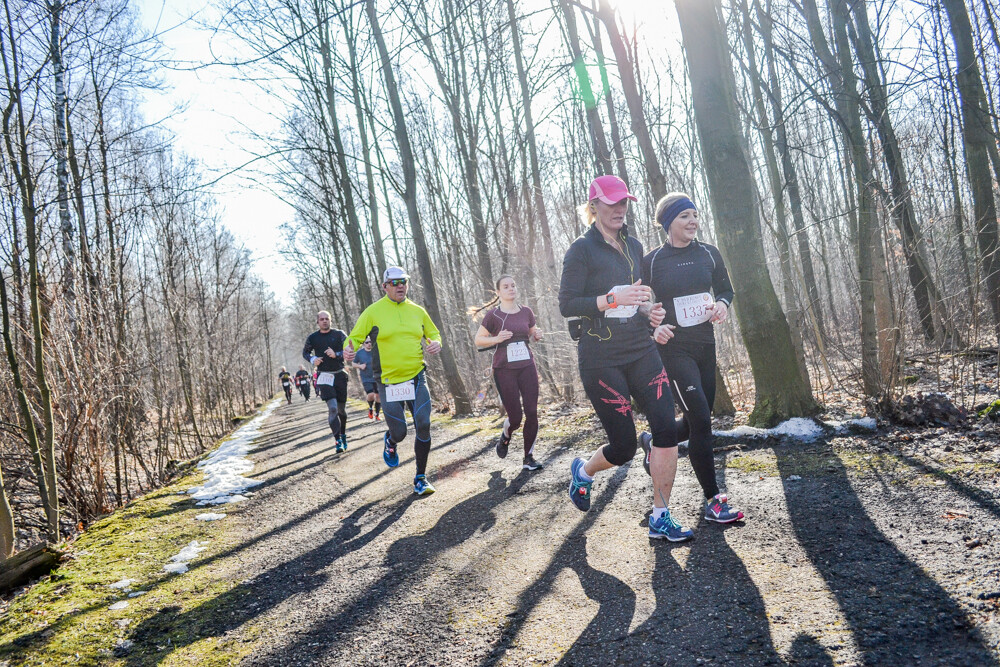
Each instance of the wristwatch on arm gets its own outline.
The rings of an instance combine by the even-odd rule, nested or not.
[[[608,292],[606,295],[607,304],[609,309],[616,307],[615,304],[615,296],[614,292]]]

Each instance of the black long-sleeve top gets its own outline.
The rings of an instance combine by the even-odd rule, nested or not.
[[[628,235],[627,224],[619,231],[619,241],[624,249],[624,254],[607,243],[598,229],[592,225],[590,229],[572,243],[564,258],[559,295],[560,312],[566,318],[583,317],[581,336],[578,345],[579,367],[583,369],[609,367],[629,363],[641,357],[655,347],[649,332],[648,318],[638,313],[626,320],[614,319],[601,312],[597,305],[597,297],[609,293],[615,286],[632,284],[641,277],[642,244],[634,237]]]
[[[734,292],[725,263],[719,251],[715,246],[695,240],[684,247],[674,247],[666,244],[646,255],[642,261],[643,282],[651,287],[666,311],[665,324],[678,325],[678,320],[674,298],[700,294],[714,294],[714,302],[720,301],[730,308],[734,297]],[[712,322],[707,321],[693,326],[677,327],[674,331],[674,337],[667,345],[684,342],[705,343],[715,342]]]
[[[347,335],[343,330],[331,329],[325,333],[317,330],[307,337],[301,356],[311,365],[314,356],[323,359],[317,369],[321,372],[337,372],[344,369],[343,348]],[[324,353],[328,347],[338,354],[336,358],[331,358]]]

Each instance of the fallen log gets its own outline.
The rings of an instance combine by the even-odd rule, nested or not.
[[[16,554],[0,563],[0,592],[7,592],[33,579],[48,573],[58,565],[63,553],[47,543],[40,543]]]

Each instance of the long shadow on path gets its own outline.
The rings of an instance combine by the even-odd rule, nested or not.
[[[383,563],[385,570],[373,584],[359,591],[348,604],[308,628],[308,632],[290,642],[272,645],[266,653],[253,655],[248,664],[296,664],[365,662],[364,657],[386,664],[423,664],[419,647],[407,646],[405,641],[391,641],[397,634],[418,630],[423,633],[445,633],[440,625],[446,622],[434,608],[436,599],[420,603],[405,600],[407,594],[427,576],[427,566],[431,566],[440,554],[474,539],[477,533],[490,530],[495,524],[495,511],[506,500],[517,494],[530,477],[524,473],[508,482],[496,470],[491,476],[486,489],[455,505],[442,515],[431,529],[422,534],[403,537],[389,547]],[[366,656],[354,655],[345,644],[347,635],[361,627],[380,627],[391,634],[379,650]],[[419,618],[403,611],[411,606],[420,608]],[[370,635],[365,642],[379,641],[379,636]],[[386,624],[372,625],[387,616]]]
[[[958,605],[940,585],[885,537],[871,519],[853,489],[846,471],[829,443],[816,444],[817,456],[835,462],[822,474],[783,484],[795,536],[838,603],[859,648],[864,664],[998,665],[997,661]],[[802,455],[783,445],[774,449],[782,479],[796,472]],[[900,521],[921,521],[919,514],[900,514]]]

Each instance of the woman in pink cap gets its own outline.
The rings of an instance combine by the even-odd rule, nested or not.
[[[575,458],[571,465],[570,497],[578,509],[588,511],[594,474],[630,462],[638,445],[632,411],[633,398],[646,415],[652,433],[643,433],[644,446],[652,445],[650,464],[654,487],[653,510],[649,520],[649,537],[677,541],[689,540],[693,535],[672,518],[667,506],[677,466],[677,447],[674,405],[669,382],[650,332],[661,323],[666,313],[660,304],[651,303],[652,290],[641,282],[642,244],[629,233],[625,222],[629,199],[635,201],[625,182],[612,174],[596,178],[590,185],[588,201],[579,210],[590,229],[572,243],[564,258],[559,297],[561,315],[576,319],[570,322],[571,335],[578,339],[578,361],[583,387],[605,429],[609,442],[593,453],[589,460]]]

